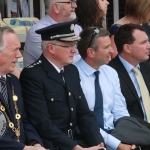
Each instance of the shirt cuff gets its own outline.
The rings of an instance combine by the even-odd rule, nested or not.
[[[107,146],[108,146],[114,150],[116,150],[119,145],[119,144],[122,142],[113,136],[105,132],[104,130],[100,129],[100,133],[101,133]]]

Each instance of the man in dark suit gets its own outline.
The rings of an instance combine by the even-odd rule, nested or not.
[[[44,150],[46,149],[41,146],[42,142],[39,136],[36,131],[33,127],[28,121],[25,113],[22,95],[21,86],[17,78],[13,75],[10,73],[14,71],[15,64],[17,61],[21,56],[21,54],[19,50],[20,46],[20,43],[16,35],[13,30],[9,27],[1,27],[0,30],[0,150],[8,150],[6,149],[13,150]]]
[[[109,65],[115,69],[118,73],[120,79],[121,89],[122,92],[126,100],[127,106],[127,108],[131,116],[134,116],[145,120],[146,121],[150,122],[149,116],[150,112],[147,111],[147,109],[150,110],[150,102],[149,98],[150,86],[150,64],[143,62],[146,61],[149,57],[149,53],[150,45],[148,41],[148,38],[143,27],[139,25],[130,24],[126,24],[121,26],[116,34],[114,39],[117,47],[118,52],[118,56],[110,61]],[[136,74],[133,67],[137,67],[139,72],[140,76],[139,76],[143,82],[139,82],[139,80],[136,76]],[[143,91],[141,90],[143,90],[148,93],[148,97],[146,99],[145,96],[146,94],[142,95]],[[144,87],[140,86],[144,84]]]
[[[99,128],[94,115],[89,109],[84,95],[80,83],[79,74],[77,68],[71,64],[73,60],[73,56],[76,51],[76,43],[81,37],[74,35],[74,24],[77,22],[75,21],[65,23],[55,24],[39,30],[35,33],[41,34],[42,40],[42,45],[43,53],[37,61],[23,69],[20,80],[23,88],[23,95],[25,99],[25,103],[27,110],[28,115],[30,120],[38,132],[42,139],[46,148],[64,150],[84,150],[85,148],[91,150],[97,150],[105,146],[99,143],[104,142],[102,137],[99,131]]]

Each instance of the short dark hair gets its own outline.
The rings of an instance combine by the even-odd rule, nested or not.
[[[141,25],[135,24],[125,24],[121,26],[120,27],[116,33],[114,37],[115,45],[116,43],[117,50],[119,54],[123,51],[123,46],[126,44],[133,44],[135,40],[135,39],[133,35],[134,30],[139,30],[145,32],[144,26],[143,28]]]
[[[103,12],[100,8],[99,5],[98,0],[77,0],[77,8],[75,10],[78,20],[78,24],[84,29],[84,28],[94,26],[92,27],[96,26],[100,28],[101,27],[102,27],[103,16]]]
[[[88,27],[84,29],[80,34],[81,39],[82,40],[78,41],[78,43],[77,47],[80,54],[83,59],[87,57],[87,50],[89,46],[90,41],[94,31],[95,27]],[[90,47],[94,49],[96,51],[98,48],[97,38],[102,37],[108,36],[110,35],[108,31],[103,28],[98,29],[100,30],[100,32],[96,34],[95,35],[93,39],[91,45],[90,43]]]

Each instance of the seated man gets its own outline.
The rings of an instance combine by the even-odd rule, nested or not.
[[[6,149],[13,150],[44,150],[46,149],[41,146],[42,142],[36,131],[28,121],[25,113],[22,95],[21,87],[19,82],[17,78],[13,75],[10,73],[14,71],[15,64],[17,61],[21,56],[21,54],[19,50],[20,46],[20,43],[18,39],[13,30],[9,27],[5,26],[0,28],[0,149],[3,150],[8,150]]]
[[[117,71],[120,79],[121,89],[122,92],[126,100],[127,106],[127,108],[131,116],[133,116],[138,117],[147,121],[150,123],[150,95],[149,97],[150,89],[150,64],[143,62],[149,59],[149,53],[150,45],[148,41],[148,37],[146,33],[144,28],[142,26],[133,24],[127,24],[122,26],[121,26],[115,36],[115,41],[117,48],[118,52],[118,56],[117,56],[108,64],[112,67]]]
[[[84,93],[86,97],[90,110],[94,111],[96,117],[99,125],[101,134],[102,134],[108,149],[119,150],[130,150],[135,148],[135,145],[130,145],[121,143],[121,141],[110,134],[114,127],[114,123],[120,118],[125,116],[129,116],[126,106],[125,100],[121,92],[120,87],[119,79],[116,71],[112,68],[106,65],[109,61],[109,57],[110,53],[113,53],[113,49],[112,49],[108,31],[104,29],[94,28],[95,27],[90,27],[83,30],[80,35],[82,39],[78,43],[78,49],[80,54],[82,58],[77,62],[75,64],[79,71],[81,81],[81,85]]]
[[[41,137],[43,141],[46,148],[62,150],[84,150],[85,147],[88,150],[97,150],[105,146],[99,143],[104,142],[102,137],[99,132],[99,128],[94,115],[89,109],[84,95],[81,88],[79,76],[77,68],[73,65],[72,65],[74,53],[76,52],[76,43],[81,37],[74,35],[74,27],[75,21],[70,22],[55,24],[39,30],[35,32],[41,35],[42,41],[42,45],[43,53],[37,61],[25,68],[23,70],[21,74],[20,79],[23,89],[23,95],[25,99],[25,104],[27,108],[27,112],[30,120],[34,126]],[[82,133],[83,134],[78,133],[76,129],[78,127]]]
[[[76,17],[75,10],[77,6],[76,4],[76,0],[67,0],[69,1],[61,0],[44,0],[46,13],[47,13],[43,18],[32,27],[31,28],[28,33],[27,36],[24,49],[23,58],[23,63],[24,67],[25,67],[36,61],[40,56],[42,53],[41,42],[42,40],[40,35],[35,32],[35,31],[53,24],[65,22],[70,21],[76,19]],[[78,36],[81,31],[82,31],[81,27],[76,24],[75,27],[75,32]],[[80,59],[80,56],[77,50],[74,56],[74,62]]]

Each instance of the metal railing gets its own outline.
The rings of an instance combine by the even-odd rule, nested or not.
[[[115,23],[118,19],[119,21],[119,1],[117,0],[113,0],[113,8],[114,12],[113,10],[114,17],[114,21]],[[45,15],[45,11],[44,0],[40,0],[40,18],[41,18]],[[33,0],[28,0],[29,12],[29,17],[33,17],[34,16],[33,11]],[[11,17],[11,0],[6,0],[7,4],[7,17]]]

